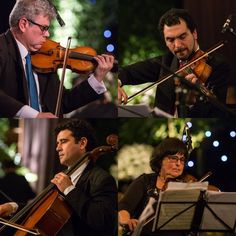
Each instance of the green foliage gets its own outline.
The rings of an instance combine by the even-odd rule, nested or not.
[[[83,11],[80,17],[80,26],[78,30],[78,38],[85,41],[89,45],[95,48],[99,54],[106,51],[105,45],[106,47],[106,41],[103,35],[104,30],[108,28],[112,29],[117,27],[117,8],[118,0],[112,0],[108,1],[104,0],[100,0],[96,1],[96,4],[91,4],[89,0],[80,1],[83,8]]]
[[[119,151],[117,155],[118,165],[118,180],[128,180],[133,179],[144,173],[152,173],[151,169],[149,165],[149,157],[151,156],[153,149],[150,145],[133,143],[135,144],[130,145],[126,145],[121,149]]]
[[[0,160],[7,159],[8,157],[8,146],[6,144],[7,138],[6,140],[6,135],[9,129],[9,120],[7,119],[0,119]]]
[[[129,104],[149,104],[150,107],[153,107],[155,98],[156,87],[154,86],[153,88],[149,90],[142,94],[142,96],[137,96],[133,97],[133,100],[130,100]],[[132,95],[147,87],[150,84],[146,83],[145,84],[135,85],[136,86],[131,85],[127,85],[123,87],[124,91],[129,95]]]
[[[119,0],[119,37],[118,41],[119,49],[119,60],[122,65],[126,65],[143,59],[152,57],[157,56],[163,53],[164,47],[162,40],[158,31],[158,22],[160,17],[164,12],[172,7],[176,7],[177,1],[171,0],[146,0],[145,2],[141,1],[131,0]]]
[[[9,120],[7,119],[0,119],[0,139],[1,141],[5,141],[6,137],[5,135],[9,128]]]
[[[59,28],[58,23],[54,21],[53,28],[51,35],[55,40],[62,37],[67,38],[68,36],[72,36],[75,38],[74,45],[86,45],[92,47],[99,53],[104,53],[105,49],[106,41],[103,36],[104,29],[110,28],[109,29],[113,28],[116,29],[117,25],[117,12],[118,0],[112,0],[108,1],[104,0],[93,1],[85,0],[56,0],[55,3],[61,16],[66,24],[63,28]]]
[[[71,47],[86,46],[94,48],[98,54],[106,53],[106,46],[109,40],[104,38],[103,33],[105,29],[109,29],[113,31],[113,38],[111,39],[114,43],[116,41],[117,21],[118,18],[117,13],[118,0],[111,0],[109,1],[103,0],[53,0],[60,14],[66,25],[62,29],[56,21],[52,24],[51,36],[55,41],[60,42],[62,46],[66,46],[68,36],[72,36]],[[114,101],[116,97],[117,93],[117,86],[114,82],[115,78],[106,78],[105,83]],[[71,88],[73,83],[74,83],[73,79],[75,76],[71,72],[67,73],[65,83],[65,88]]]
[[[10,122],[9,119],[0,119],[0,162],[7,159],[12,158],[15,156],[16,150],[16,143],[8,143],[8,134],[10,126]],[[4,175],[3,174],[2,170],[0,168],[0,176]]]
[[[10,127],[10,123],[9,119],[0,119],[0,160],[6,158],[13,157],[15,155],[16,147],[16,143],[9,142],[8,138],[8,134]]]
[[[156,141],[155,138],[155,133],[158,126],[167,120],[163,119],[149,119],[137,118],[133,118],[131,119],[120,119],[119,122],[120,122],[119,129],[120,142],[120,146],[136,143],[141,143],[145,142],[147,144],[152,144]]]
[[[140,118],[124,119],[124,118],[119,120],[119,126],[120,146],[128,144],[139,143],[143,143],[151,145],[155,145],[163,139],[167,137],[175,137],[182,138],[182,133],[185,125],[189,120],[192,124],[192,128],[190,130],[192,138],[193,143],[193,147],[197,147],[202,140],[205,131],[211,127],[213,127],[219,122],[215,119],[167,119],[163,118],[163,119],[150,118],[148,119]]]

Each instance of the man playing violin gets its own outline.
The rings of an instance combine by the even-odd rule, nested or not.
[[[51,20],[55,17],[55,13],[54,9],[47,0],[17,0],[9,18],[10,28],[5,34],[0,35],[0,117],[42,118],[52,118],[56,116],[52,114],[55,112],[59,83],[58,77],[55,73],[43,74],[32,72],[30,57],[29,53],[38,51],[49,36],[49,28]],[[107,72],[112,68],[114,59],[111,55],[102,54],[93,58],[99,63],[93,74],[85,81],[71,90],[64,89],[61,114],[69,112],[99,98],[106,90],[103,79]]]
[[[157,60],[169,67],[172,71],[176,71],[183,64],[185,64],[193,58],[195,54],[199,51],[198,36],[195,23],[187,10],[181,9],[171,9],[162,16],[159,22],[159,29],[162,36],[169,51],[167,54],[159,57],[150,59],[122,68],[119,73],[118,94],[119,101],[126,103],[127,101],[127,96],[121,86],[128,84],[134,85],[149,82],[154,82],[168,74],[158,63]],[[206,63],[212,67],[212,71],[206,81],[202,82],[192,71],[183,77],[194,84],[197,83],[202,83],[207,88],[212,91],[219,101],[226,103],[227,81],[230,75],[230,70],[229,66],[220,55],[211,55],[208,56]],[[175,103],[176,100],[175,91],[176,86],[173,77],[158,85],[156,91],[155,106],[170,114],[177,116],[181,116],[178,112]],[[215,117],[224,115],[208,102],[198,99],[187,107],[186,117]]]
[[[70,177],[63,172],[57,173],[51,181],[51,182],[55,184],[60,191],[65,196],[65,201],[72,210],[72,215],[68,222],[65,224],[57,235],[62,236],[74,235],[89,236],[113,236],[117,235],[117,190],[116,183],[113,177],[103,170],[94,164],[93,160],[89,160],[81,165]],[[85,153],[93,150],[96,146],[96,140],[93,128],[86,122],[82,120],[71,120],[58,126],[55,131],[57,138],[57,144],[56,149],[58,153],[61,164],[70,168],[80,160]],[[16,203],[6,203],[1,205],[0,206],[0,216],[6,216],[16,211],[17,207]]]

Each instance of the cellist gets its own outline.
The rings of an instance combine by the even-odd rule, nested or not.
[[[42,74],[32,71],[31,60],[30,53],[38,51],[49,36],[49,29],[51,20],[55,17],[55,11],[51,4],[46,0],[17,0],[9,18],[10,28],[6,33],[0,35],[0,117],[41,118],[53,118],[55,110],[59,85],[59,81],[55,73]],[[93,74],[85,81],[71,90],[64,89],[61,114],[69,112],[99,98],[106,90],[103,79],[107,72],[112,68],[114,59],[111,55],[102,54],[94,57],[98,64]]]
[[[89,160],[82,165],[69,177],[63,172],[57,173],[51,181],[51,182],[55,184],[60,191],[65,196],[65,201],[72,210],[72,214],[68,222],[65,224],[57,235],[62,236],[72,235],[89,236],[113,236],[117,235],[117,189],[115,181],[113,177],[99,167],[95,166],[93,161]],[[55,130],[57,138],[57,145],[56,149],[58,153],[61,164],[69,168],[79,161],[83,154],[94,149],[96,146],[96,140],[93,129],[90,124],[82,120],[72,120],[61,124]],[[0,206],[0,215],[5,216],[12,212],[17,208],[13,205],[17,203],[8,203]]]

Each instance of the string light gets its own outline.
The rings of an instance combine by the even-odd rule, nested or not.
[[[114,50],[114,45],[112,44],[108,44],[106,48],[108,52],[113,52]]]
[[[105,30],[103,34],[105,38],[110,38],[112,35],[111,31],[109,30]]]
[[[185,123],[187,124],[188,128],[191,128],[192,127],[192,123],[190,122]]]
[[[213,146],[216,147],[220,146],[219,145],[219,140],[218,142],[217,140],[213,142]]]
[[[192,161],[188,161],[187,165],[189,166],[187,167],[193,167],[194,166],[194,162]]]
[[[230,137],[236,137],[236,132],[235,131],[231,131],[230,133]]]
[[[210,137],[212,133],[210,132],[212,131],[206,131],[205,134],[206,137]]]
[[[229,159],[228,158],[226,155],[222,155],[221,158],[222,161],[225,162]]]

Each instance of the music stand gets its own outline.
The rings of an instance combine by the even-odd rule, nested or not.
[[[174,118],[174,116],[164,111],[157,107],[154,107],[153,112],[153,113],[155,117],[164,118]]]
[[[118,117],[147,117],[151,116],[151,109],[145,104],[137,104],[133,105],[119,105],[118,108]]]
[[[200,188],[196,189],[176,189],[164,191],[160,195],[152,228],[153,234],[159,231],[181,231],[192,232],[194,233],[203,231],[212,232],[236,232],[236,193],[224,193],[208,191]]]
[[[236,233],[236,192],[217,192],[207,191],[206,194],[206,199],[207,203],[203,213],[202,222],[200,230],[203,231],[212,231],[210,232],[218,231],[216,232],[223,231],[227,231]]]
[[[157,199],[153,213],[150,209],[152,205],[154,207],[154,202],[149,200],[147,205],[139,218],[139,223],[136,228],[132,235],[133,236],[146,235],[146,234],[150,236],[150,232],[155,231],[157,223],[163,224],[160,220],[164,220],[164,223],[169,220],[169,218],[172,218],[176,211],[181,212],[184,205],[184,211],[186,211],[187,216],[183,215],[185,214],[180,215],[188,220],[192,218],[191,214],[193,215],[194,211],[194,204],[197,202],[201,188],[207,190],[208,182],[198,183],[176,183],[168,182],[168,190],[159,193],[159,196],[155,197]],[[170,207],[167,209],[168,213],[167,219],[159,217],[159,215],[164,206]],[[190,222],[185,226],[180,228],[180,230],[185,230],[189,228]],[[192,208],[190,212],[185,210],[186,206]],[[171,229],[173,230],[179,226],[179,222]],[[164,201],[168,201],[168,205],[165,204]],[[186,224],[185,219],[181,220]],[[175,223],[173,219],[171,224]],[[173,198],[174,199],[175,206],[173,203]],[[172,210],[174,206],[175,211]],[[180,207],[180,210],[176,209]],[[151,234],[151,235],[155,235],[155,233]],[[186,199],[184,199],[184,195]],[[154,225],[155,228],[153,229]],[[188,204],[187,201],[188,200]]]

